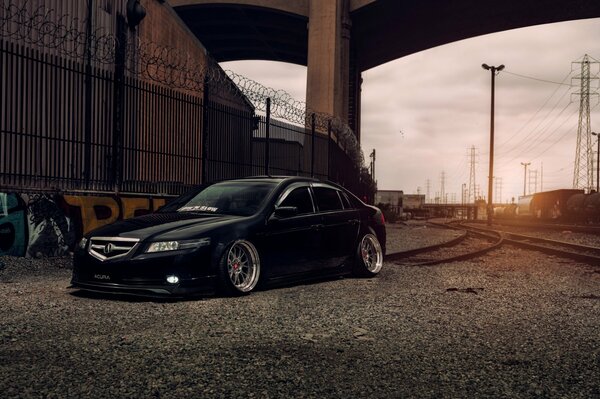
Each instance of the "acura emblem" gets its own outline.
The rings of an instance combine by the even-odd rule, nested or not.
[[[104,254],[109,254],[113,251],[114,247],[115,246],[111,243],[110,243],[106,245],[103,250]]]

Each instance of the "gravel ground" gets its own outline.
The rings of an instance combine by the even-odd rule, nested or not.
[[[435,227],[427,224],[423,221],[409,221],[404,223],[390,224],[386,224],[387,238],[387,253],[391,253],[400,251],[404,251],[449,241],[454,238],[459,236],[462,232],[441,227]]]
[[[369,279],[338,279],[259,292],[243,298],[214,298],[174,302],[90,296],[67,289],[70,274],[68,258],[38,260],[2,258],[6,266],[0,273],[0,301],[3,313],[0,322],[0,390],[2,397],[207,398],[258,397],[285,398],[489,397],[498,398],[532,397],[600,398],[600,269],[509,247],[472,261],[426,267],[385,265],[378,278]],[[389,230],[399,248],[431,239],[419,225]],[[436,235],[440,229],[426,229]]]

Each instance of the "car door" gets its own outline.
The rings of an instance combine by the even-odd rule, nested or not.
[[[269,248],[267,258],[271,276],[276,277],[306,272],[311,270],[315,261],[322,257],[322,225],[320,216],[316,214],[311,192],[308,183],[293,185],[286,189],[275,203],[275,208],[284,207],[296,207],[298,213],[284,216],[276,216],[275,211],[267,221],[266,238],[266,244]]]
[[[359,224],[359,217],[358,210],[351,207],[350,203],[343,192],[329,185],[314,183],[312,188],[318,213],[322,218],[323,228],[323,251],[325,259],[324,267],[329,268],[333,268],[341,266],[347,260],[354,255],[356,240],[358,234]]]

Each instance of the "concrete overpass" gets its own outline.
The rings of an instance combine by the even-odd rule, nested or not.
[[[311,109],[344,118],[358,134],[360,123],[360,96],[361,72],[406,55],[455,41],[480,35],[533,25],[579,19],[600,17],[600,0],[508,0],[502,1],[480,0],[212,0],[170,0],[169,2],[217,61],[256,59],[288,62],[307,66],[307,106]]]

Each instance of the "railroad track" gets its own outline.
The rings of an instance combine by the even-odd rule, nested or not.
[[[468,231],[478,231],[483,233],[492,232],[499,233],[503,238],[503,243],[526,249],[539,251],[548,254],[571,259],[596,266],[600,266],[600,247],[596,247],[569,242],[538,237],[534,236],[503,231],[477,226],[459,224]]]
[[[494,220],[494,224],[504,226],[508,226],[530,228],[539,230],[541,229],[548,230],[563,231],[568,230],[568,231],[600,235],[600,226],[596,225],[573,224],[557,223],[542,223],[526,220],[519,220],[495,218]],[[471,221],[468,223],[479,223],[484,224],[484,221]]]
[[[460,222],[442,223],[429,223],[433,225],[460,230],[463,232],[460,236],[447,242],[405,251],[397,252],[386,255],[386,260],[397,264],[426,266],[471,259],[482,255],[505,244],[536,251],[551,255],[567,258],[600,267],[600,247],[589,246],[574,243],[503,231],[485,227],[469,225]]]
[[[480,256],[500,246],[503,239],[501,234],[493,232],[472,231],[462,226],[456,226],[445,224],[433,223],[429,223],[439,227],[453,228],[463,231],[461,235],[447,242],[405,251],[397,252],[386,255],[386,261],[390,261],[402,265],[416,265],[421,266],[432,265],[470,259]]]

